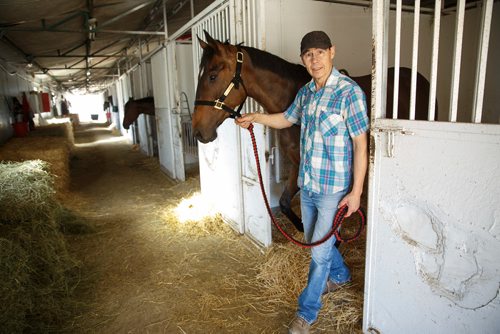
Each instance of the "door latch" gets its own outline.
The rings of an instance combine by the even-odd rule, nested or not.
[[[387,137],[386,150],[387,156],[390,158],[394,157],[395,147],[395,134],[408,135],[412,135],[416,134],[413,131],[407,130],[403,128],[376,128],[371,130],[378,133],[387,133]]]

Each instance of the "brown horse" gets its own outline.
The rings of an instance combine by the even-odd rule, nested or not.
[[[141,99],[135,100],[131,98],[125,105],[124,108],[125,112],[123,122],[123,127],[128,130],[130,125],[135,122],[139,115],[142,113],[155,116],[155,112],[154,97],[146,97]]]
[[[196,138],[203,143],[211,142],[217,138],[216,128],[227,118],[238,116],[234,108],[243,103],[247,96],[253,97],[268,113],[276,113],[284,111],[292,102],[299,89],[311,79],[304,66],[290,63],[270,53],[250,47],[232,45],[215,40],[205,31],[206,42],[198,38],[203,51],[196,94],[195,110],[192,120],[193,132]],[[291,162],[287,185],[280,199],[280,210],[288,217],[298,230],[303,231],[301,220],[291,211],[291,200],[298,191],[297,180],[300,156],[299,151],[300,128],[296,125],[279,131],[280,147]],[[400,119],[408,118],[409,112],[411,77],[411,69],[400,68],[400,79],[398,113]],[[423,120],[427,119],[427,106],[429,94],[429,82],[419,73],[417,80],[416,119]],[[370,106],[371,90],[371,74],[360,77],[352,77],[364,91],[367,98],[367,105]],[[393,77],[393,69],[389,69],[387,96],[388,106],[388,115],[392,115]]]

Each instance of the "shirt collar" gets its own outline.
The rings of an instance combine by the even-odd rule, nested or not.
[[[339,79],[340,73],[334,66],[328,78],[324,88],[328,88],[332,89],[336,87],[338,83]],[[316,88],[315,84],[314,79],[310,79],[312,80],[307,84],[308,89],[313,92],[315,93],[316,92]]]

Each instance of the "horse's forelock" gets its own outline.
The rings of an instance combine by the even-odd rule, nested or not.
[[[310,76],[307,72],[306,68],[299,64],[294,64],[287,61],[275,55],[265,51],[251,47],[242,47],[248,53],[253,65],[256,67],[267,70],[277,74],[282,77],[288,78],[298,82],[301,82],[305,80],[309,80]]]
[[[212,47],[208,47],[203,50],[202,58],[201,58],[199,70],[200,70],[200,77],[203,69],[206,65],[213,57],[215,53],[215,51]]]

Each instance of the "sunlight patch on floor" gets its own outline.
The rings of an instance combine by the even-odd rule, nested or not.
[[[189,221],[200,221],[207,218],[211,218],[216,216],[216,212],[214,207],[208,203],[208,201],[201,195],[203,194],[197,192],[190,197],[183,199],[174,210],[177,218],[181,223],[185,223]]]

